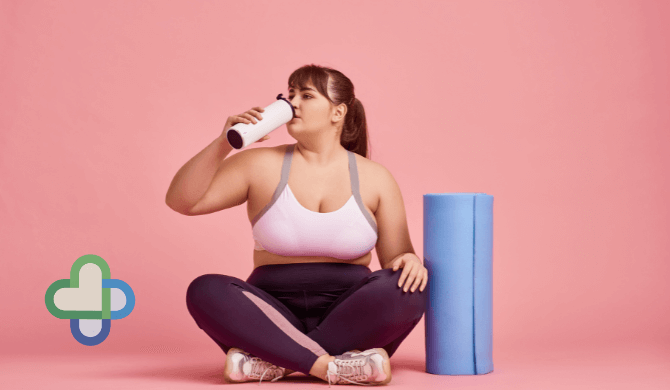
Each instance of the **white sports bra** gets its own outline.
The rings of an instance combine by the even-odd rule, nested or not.
[[[378,232],[376,223],[365,207],[359,192],[358,172],[354,153],[348,150],[352,195],[344,206],[332,212],[325,213],[315,212],[302,206],[295,197],[288,184],[288,180],[295,144],[287,147],[282,166],[281,179],[270,201],[252,220],[252,232],[255,243],[254,250],[265,250],[283,256],[323,256],[346,260],[359,258],[372,250],[377,242]]]

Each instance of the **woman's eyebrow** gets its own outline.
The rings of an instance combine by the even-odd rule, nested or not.
[[[298,88],[298,89],[303,90],[311,90],[317,92],[312,88],[308,88],[302,89]],[[293,88],[289,88],[289,91],[293,91],[295,89]]]

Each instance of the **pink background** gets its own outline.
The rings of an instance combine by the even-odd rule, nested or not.
[[[402,189],[413,244],[419,257],[423,257],[423,193],[483,192],[494,196],[493,299],[493,358],[497,377],[542,360],[559,364],[619,356],[622,369],[633,355],[657,364],[629,375],[634,382],[670,366],[669,209],[670,82],[669,3],[662,1],[412,1],[385,3],[374,1],[311,2],[307,1],[157,1],[4,1],[0,1],[0,247],[2,258],[0,354],[13,358],[42,358],[55,364],[59,354],[86,357],[116,354],[208,354],[213,376],[221,367],[224,354],[196,325],[185,307],[185,290],[193,278],[205,273],[222,273],[246,279],[252,269],[253,242],[245,205],[208,215],[187,218],[164,205],[166,190],[178,169],[219,135],[228,116],[272,103],[278,93],[286,93],[288,75],[300,66],[312,63],[337,68],[351,79],[366,110],[374,160],[389,168]],[[45,309],[44,294],[53,281],[68,277],[71,264],[89,252],[105,258],[113,276],[130,284],[138,301],[129,317],[113,322],[110,337],[97,347],[84,347],[71,337],[68,321],[55,318]],[[423,319],[398,350],[397,357],[421,376],[425,359]],[[258,147],[294,143],[283,125]],[[455,379],[424,374],[436,383]],[[381,268],[374,251],[372,271]]]

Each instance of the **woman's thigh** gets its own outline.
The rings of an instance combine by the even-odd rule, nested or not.
[[[237,301],[238,295],[233,292],[245,291],[259,298],[276,310],[297,329],[304,332],[302,323],[286,306],[273,296],[263,290],[236,277],[219,274],[206,274],[198,277],[191,282],[187,290],[187,307],[196,321],[204,316],[211,316],[215,314],[224,314],[234,321],[236,317],[243,316],[248,303],[248,299]]]
[[[336,300],[324,314],[318,326],[307,335],[315,341],[331,354],[340,354],[353,349],[366,349],[386,346],[405,337],[418,322],[425,312],[427,292],[418,290],[405,292],[397,285],[403,268],[396,271],[389,269],[382,269],[371,273]]]

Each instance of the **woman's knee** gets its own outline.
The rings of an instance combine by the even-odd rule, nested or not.
[[[391,268],[376,271],[367,276],[370,278],[369,283],[374,283],[376,287],[381,295],[386,295],[397,301],[399,295],[402,302],[414,310],[415,317],[419,318],[424,314],[427,301],[427,290],[420,291],[418,287],[412,293],[411,288],[406,292],[402,291],[407,279],[406,277],[402,286],[398,286],[401,274],[403,269],[401,268],[395,271]]]
[[[395,271],[391,268],[381,269],[371,273],[368,277],[371,281],[393,291],[398,290],[402,290],[405,284],[403,281],[403,286],[398,286],[399,281],[402,274],[403,269],[401,268]],[[405,277],[405,282],[407,279]]]

